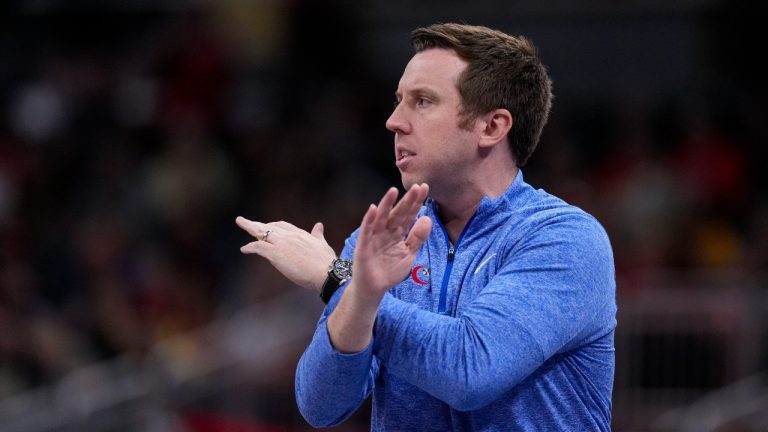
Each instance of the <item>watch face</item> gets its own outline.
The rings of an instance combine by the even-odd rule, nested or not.
[[[333,262],[333,271],[336,276],[341,280],[345,280],[351,277],[352,271],[352,261],[342,259],[338,259]]]

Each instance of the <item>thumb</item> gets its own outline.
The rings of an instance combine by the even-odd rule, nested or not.
[[[426,216],[421,216],[416,222],[411,229],[406,239],[406,244],[411,251],[417,251],[428,237],[432,227],[432,220]]]
[[[325,240],[324,235],[324,227],[322,223],[323,222],[317,222],[314,226],[311,231],[311,235],[320,239]]]

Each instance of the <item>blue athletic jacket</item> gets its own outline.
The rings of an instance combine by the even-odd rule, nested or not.
[[[386,294],[380,306],[371,344],[361,353],[339,354],[330,343],[325,321],[342,295],[343,287],[334,296],[321,317],[312,340],[297,365],[295,398],[305,419],[314,426],[332,426],[344,421],[373,393],[372,431],[610,431],[612,386],[614,373],[614,330],[616,325],[615,278],[611,247],[605,231],[591,215],[547,193],[526,184],[521,171],[505,194],[493,200],[485,197],[453,246],[437,214],[437,204],[428,199],[421,211],[433,220],[432,232],[416,258],[411,274]],[[341,257],[352,259],[357,231],[347,241]]]

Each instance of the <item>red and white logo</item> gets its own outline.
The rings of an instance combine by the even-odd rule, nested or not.
[[[412,280],[416,283],[421,285],[425,285],[429,284],[429,279],[430,273],[429,268],[423,265],[417,265],[412,269],[411,276]]]

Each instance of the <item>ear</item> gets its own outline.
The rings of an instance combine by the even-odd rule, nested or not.
[[[506,138],[513,124],[513,119],[511,113],[505,109],[496,109],[481,117],[480,127],[482,128],[479,144],[481,148],[489,148],[494,146]]]

